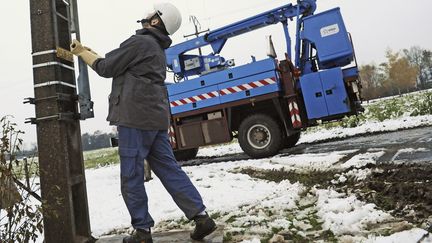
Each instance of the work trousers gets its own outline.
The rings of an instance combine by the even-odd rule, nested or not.
[[[119,139],[119,152],[121,163],[121,189],[122,195],[131,217],[132,226],[136,229],[142,229],[149,228],[154,226],[154,222],[148,210],[148,199],[144,184],[144,160],[147,160],[155,175],[158,177],[177,205],[184,213],[187,218],[191,219],[206,209],[201,196],[186,174],[177,162],[174,156],[169,140],[168,131],[148,131],[120,126],[118,127]]]

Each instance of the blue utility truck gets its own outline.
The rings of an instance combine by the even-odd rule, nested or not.
[[[316,13],[316,0],[299,0],[296,5],[288,4],[209,32],[173,46],[166,51],[168,67],[175,77],[176,83],[168,85],[169,100],[171,108],[171,121],[170,138],[177,160],[187,160],[195,158],[199,147],[229,142],[236,138],[244,152],[255,159],[276,155],[281,149],[292,147],[298,142],[301,131],[309,127],[325,122],[337,121],[347,116],[355,115],[364,110],[361,106],[361,87],[355,53],[350,35],[347,31],[339,7],[320,13]],[[286,39],[286,54],[283,60],[277,60],[271,35],[268,39],[268,58],[260,61],[253,57],[251,62],[237,67],[234,60],[225,59],[220,54],[228,39],[268,26],[280,23]],[[293,47],[288,24],[291,20],[296,31],[295,44]],[[207,54],[201,54],[201,47],[209,46],[213,52]],[[191,54],[199,49],[200,54]],[[295,50],[293,58],[291,49]]]

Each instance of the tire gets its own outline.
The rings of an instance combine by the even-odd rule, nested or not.
[[[296,133],[288,137],[283,138],[285,139],[284,144],[284,148],[291,148],[295,146],[299,140],[300,138],[301,132],[297,132],[299,133]]]
[[[191,149],[181,150],[174,151],[174,155],[176,159],[178,162],[182,161],[186,161],[191,160],[195,158],[196,158],[199,148],[195,148]]]
[[[277,120],[270,116],[263,114],[256,114],[248,117],[243,120],[240,125],[239,130],[239,143],[243,151],[248,155],[253,158],[261,158],[273,156],[279,152],[283,145],[283,133],[280,125]]]

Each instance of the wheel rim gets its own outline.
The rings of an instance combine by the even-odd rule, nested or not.
[[[250,128],[249,129],[247,133],[247,138],[248,142],[253,148],[258,149],[263,149],[267,147],[270,144],[271,140],[271,134],[269,129],[265,126],[261,124],[256,124],[258,125],[255,125]]]

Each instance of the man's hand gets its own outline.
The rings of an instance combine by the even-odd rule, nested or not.
[[[103,57],[101,57],[95,52],[91,49],[82,45],[78,40],[73,40],[70,46],[71,52],[75,55],[81,57],[85,63],[92,67],[96,60]]]
[[[72,53],[77,56],[81,56],[79,55],[86,50],[84,46],[77,40],[73,40],[70,46],[71,50]]]

